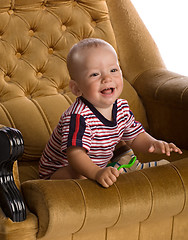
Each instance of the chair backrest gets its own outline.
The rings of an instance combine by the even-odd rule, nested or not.
[[[66,57],[72,45],[84,38],[94,37],[95,38],[101,38],[109,42],[117,51],[116,39],[109,15],[109,11],[106,1],[96,0],[83,0],[79,1],[67,0],[51,0],[47,1],[31,0],[5,0],[0,2],[0,124],[19,129],[23,135],[25,147],[23,160],[38,160],[49,138],[61,115],[73,101],[75,99],[68,88],[69,76],[66,65]],[[129,82],[125,80],[125,90],[122,96],[127,98],[139,119],[139,116],[146,124],[145,112],[137,94]]]

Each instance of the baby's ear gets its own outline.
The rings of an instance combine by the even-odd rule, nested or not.
[[[69,87],[71,91],[74,95],[78,97],[82,95],[82,92],[80,90],[76,81],[71,79],[69,83]]]

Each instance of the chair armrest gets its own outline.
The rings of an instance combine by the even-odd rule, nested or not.
[[[71,238],[72,234],[79,234],[90,233],[94,239],[99,239],[96,234],[102,231],[108,231],[112,239],[117,239],[118,233],[123,231],[125,234],[129,234],[129,228],[131,233],[131,224],[134,226],[148,220],[168,219],[175,215],[180,214],[185,207],[185,191],[188,192],[188,159],[175,162],[180,171],[178,173],[176,168],[169,164],[164,166],[146,169],[121,175],[116,183],[107,189],[103,188],[95,182],[87,179],[83,180],[33,180],[22,183],[22,190],[24,197],[31,212],[38,216],[39,226],[38,238],[45,236],[45,239],[55,239]],[[188,225],[188,212],[186,212],[185,221]],[[182,168],[184,172],[181,176],[181,172]],[[185,185],[182,184],[182,178],[185,183]]]
[[[136,78],[134,83],[134,87],[138,93],[142,100],[145,107],[149,125],[149,128],[152,135],[157,138],[176,143],[180,148],[188,149],[187,133],[188,129],[188,77],[183,76],[169,71],[165,69],[151,69],[146,71]]]
[[[3,240],[14,240],[12,239],[19,240],[36,240],[36,236],[38,229],[38,221],[37,217],[33,214],[29,212],[27,212],[27,219],[26,217],[25,221],[19,222],[14,222],[9,218],[6,217],[0,207],[0,239]]]

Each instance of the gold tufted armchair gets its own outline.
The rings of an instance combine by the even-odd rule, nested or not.
[[[26,216],[20,221],[16,221],[7,216],[3,203],[0,209],[0,240],[112,240],[165,240],[169,239],[178,240],[188,240],[188,143],[187,139],[188,127],[188,78],[168,71],[165,66],[154,42],[134,8],[130,0],[0,0],[0,120],[2,135],[0,135],[0,165],[6,168],[0,172],[0,180],[8,179],[5,172],[1,177],[2,172],[7,170],[11,177],[12,171],[8,166],[13,166],[13,173],[16,184],[23,196],[14,190],[27,207]],[[49,138],[61,115],[75,99],[68,89],[69,76],[66,66],[66,57],[72,45],[82,39],[90,37],[102,38],[112,44],[117,51],[124,78],[124,90],[121,97],[127,99],[136,117],[152,135],[158,138],[173,142],[183,149],[183,155],[178,157],[175,153],[169,158],[171,164],[121,175],[116,183],[108,189],[104,189],[95,182],[90,180],[40,180],[38,173],[38,163],[42,152]],[[19,153],[13,158],[13,150],[17,146],[8,144],[11,134],[7,134],[15,128],[17,139]],[[164,157],[149,155],[142,156],[137,153],[141,162]],[[6,156],[11,156],[5,159],[1,157],[4,152]],[[4,193],[0,194],[1,201]],[[24,153],[22,148],[24,140]]]

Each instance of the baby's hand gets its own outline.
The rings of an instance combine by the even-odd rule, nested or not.
[[[182,154],[182,152],[176,145],[172,143],[168,143],[164,141],[161,141],[157,140],[153,142],[148,150],[149,152],[154,153],[162,153],[168,155],[166,156],[170,156],[170,154],[172,151],[176,152],[180,154]]]
[[[119,176],[121,172],[122,171],[118,171],[116,168],[110,167],[106,167],[101,169],[97,172],[95,180],[99,183],[104,187],[107,188],[112,185],[113,185],[114,181],[115,183],[116,181]]]

